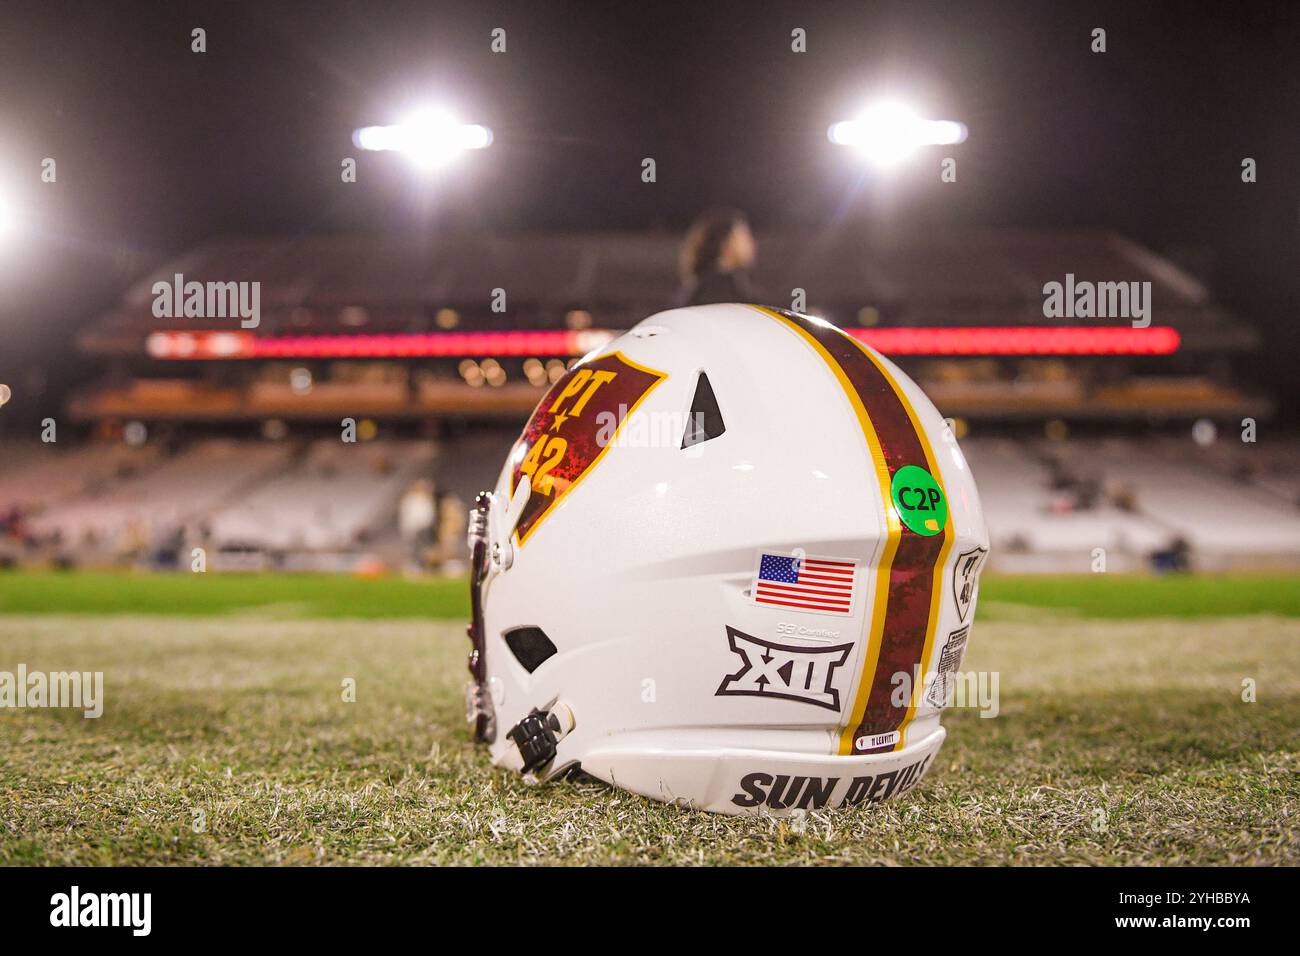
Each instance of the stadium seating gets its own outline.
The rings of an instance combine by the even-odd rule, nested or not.
[[[1069,454],[1098,465],[1110,479],[1133,496],[1135,508],[1154,521],[1187,539],[1195,550],[1211,555],[1300,553],[1300,512],[1251,479],[1233,479],[1215,471],[1212,457],[1190,440],[1175,447],[1166,442],[1153,442],[1139,449],[1133,442],[1115,440],[1070,442]]]
[[[977,482],[991,538],[994,565],[1021,569],[1036,566],[1062,571],[1088,571],[1092,565],[1094,548],[1104,548],[1108,558],[1133,558],[1169,544],[1170,533],[1146,518],[1101,502],[1090,508],[1069,507],[1069,494],[1052,491],[1048,468],[1036,454],[1036,446],[1012,439],[967,439],[961,443]],[[1026,554],[1036,560],[1024,561]]]
[[[31,519],[32,528],[39,536],[55,535],[68,544],[81,545],[90,540],[104,550],[117,551],[148,547],[160,536],[200,521],[214,508],[278,468],[287,460],[289,449],[283,445],[265,442],[238,442],[217,439],[200,442],[188,450],[150,467],[107,484],[102,490],[81,495],[46,509]]]
[[[64,499],[90,493],[120,477],[145,467],[158,453],[155,447],[132,447],[119,443],[98,443],[86,445],[71,445],[64,443],[6,443],[0,451],[0,512],[16,507],[28,511],[38,510]]]
[[[328,438],[305,443],[206,438],[169,455],[160,447],[99,443],[70,448],[6,444],[0,463],[0,517],[20,508],[24,535],[16,550],[11,539],[5,553],[58,554],[78,563],[107,559],[139,559],[157,549],[202,544],[214,551],[276,557],[281,566],[347,567],[360,555],[386,551],[396,540],[396,503],[416,478],[431,478],[446,513],[462,516],[479,491],[492,487],[518,431],[514,425],[482,425],[429,441],[387,439],[351,444]],[[1147,567],[1154,555],[1183,549],[1197,568],[1300,565],[1300,443],[1247,445],[1226,434],[1207,446],[1169,434],[1141,437],[1048,439],[968,436],[960,443],[977,478],[993,548],[992,567],[1000,570],[1082,572],[1094,569],[1101,548],[1109,571]],[[459,542],[464,528],[440,527],[438,541]],[[46,551],[26,547],[33,537]]]
[[[501,468],[520,432],[517,427],[477,429],[464,435],[446,438],[440,443],[441,453],[435,467],[435,484],[440,493],[455,495],[468,505],[472,505],[477,493],[494,488]]]
[[[209,518],[210,535],[218,547],[251,547],[274,550],[345,550],[357,547],[391,518],[398,496],[412,480],[427,473],[435,450],[431,443],[378,441],[354,444],[327,440],[315,442],[302,460],[215,513]]]

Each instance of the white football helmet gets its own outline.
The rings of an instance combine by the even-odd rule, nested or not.
[[[716,305],[660,312],[586,357],[554,384],[533,413],[491,493],[483,493],[470,521],[473,562],[469,716],[495,762],[545,781],[574,768],[647,797],[720,813],[780,812],[876,802],[908,792],[928,770],[946,734],[940,723],[945,677],[960,667],[989,540],[974,482],[951,430],[916,385],[890,362],[822,319],[754,306]]]

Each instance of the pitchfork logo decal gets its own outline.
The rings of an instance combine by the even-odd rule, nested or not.
[[[846,661],[853,645],[849,644],[827,647],[802,647],[774,643],[749,635],[727,625],[728,640],[732,651],[739,655],[743,663],[740,669],[723,680],[715,695],[771,697],[803,702],[838,711],[840,706],[839,690],[832,686],[835,670]]]
[[[961,553],[954,566],[953,579],[953,593],[960,621],[965,621],[968,612],[975,595],[980,570],[989,552],[982,547]]]

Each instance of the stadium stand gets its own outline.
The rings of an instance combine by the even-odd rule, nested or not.
[[[112,481],[129,475],[146,466],[159,453],[156,447],[133,447],[118,443],[69,446],[65,443],[21,443],[5,442],[0,453],[0,512],[16,508],[26,511],[40,510],[58,501],[84,494],[91,494]]]
[[[570,310],[586,310],[596,317],[597,327],[624,328],[669,305],[676,283],[675,265],[680,236],[674,233],[614,232],[575,234],[465,235],[452,238],[351,236],[215,239],[155,268],[128,289],[117,308],[102,317],[79,338],[83,350],[103,354],[141,354],[145,335],[157,329],[208,328],[212,320],[153,317],[154,283],[182,274],[188,282],[259,280],[263,316],[258,335],[434,330],[437,309],[453,308],[463,327],[515,329],[562,327]],[[755,284],[761,300],[788,304],[794,287],[807,291],[809,309],[823,310],[841,324],[854,324],[861,308],[869,305],[885,325],[1053,325],[1043,314],[1043,284],[1074,274],[1079,281],[1151,281],[1160,323],[1179,328],[1189,349],[1244,349],[1258,342],[1252,330],[1213,302],[1202,284],[1170,261],[1118,235],[1104,231],[1004,229],[913,231],[844,224],[818,231],[759,232]],[[503,312],[491,309],[491,289],[509,289],[509,308]]]
[[[271,443],[244,443],[217,439],[206,440],[150,468],[120,478],[97,493],[86,494],[49,508],[33,518],[30,525],[38,536],[53,536],[68,545],[114,552],[137,551],[204,519],[211,510],[284,464],[288,457],[288,447]]]
[[[990,531],[994,566],[1006,570],[1089,571],[1094,549],[1103,548],[1115,570],[1139,565],[1146,555],[1170,542],[1170,532],[1141,515],[1126,512],[1101,500],[1086,500],[1088,496],[1058,480],[1054,489],[1052,471],[1033,446],[1011,439],[963,440],[962,448],[979,483],[982,504]]]
[[[1216,472],[1210,456],[1202,453],[1190,440],[1178,448],[1160,440],[1138,448],[1131,442],[1113,439],[1070,442],[1062,452],[1073,459],[1099,468],[1122,496],[1130,499],[1132,508],[1187,539],[1196,552],[1221,564],[1245,556],[1297,554],[1300,550],[1300,513],[1249,478],[1234,480]]]
[[[434,469],[435,483],[441,493],[453,495],[471,506],[478,492],[494,488],[499,471],[519,433],[518,427],[486,427],[467,432],[458,436],[445,438],[440,444],[441,452]]]
[[[1272,442],[1261,445],[1230,441],[1218,441],[1207,447],[1204,452],[1206,462],[1221,476],[1234,482],[1249,481],[1275,499],[1274,503],[1293,509],[1300,508],[1300,444]],[[1162,450],[1165,455],[1178,455],[1185,452],[1185,445],[1164,439]]]
[[[1183,541],[1195,566],[1204,570],[1257,566],[1291,566],[1300,562],[1300,512],[1293,501],[1251,476],[1231,478],[1225,464],[1241,453],[1215,446],[1205,449],[1188,440],[1155,437],[1150,440],[1118,438],[1045,442],[1004,439],[968,439],[961,444],[978,481],[994,548],[993,566],[1006,570],[1089,571],[1097,548],[1105,549],[1107,570],[1123,570],[1146,565],[1152,556],[1178,549]],[[1288,458],[1300,451],[1292,445],[1276,457]]]
[[[208,523],[211,539],[218,548],[248,548],[284,551],[345,551],[363,546],[390,523],[400,493],[413,479],[427,473],[435,451],[431,443],[378,441],[354,444],[325,440],[314,442],[302,460],[210,516]]]
[[[69,451],[19,445],[7,450],[0,476],[0,540],[20,538],[36,544],[28,558],[60,556],[69,563],[176,560],[182,548],[203,545],[215,554],[259,555],[253,566],[314,567],[352,567],[362,556],[381,554],[391,563],[404,560],[396,539],[397,501],[415,480],[431,478],[440,517],[432,560],[450,565],[460,560],[465,512],[477,493],[492,486],[518,431],[512,426],[480,424],[431,440],[383,439],[352,444],[329,438],[307,442],[205,439],[169,455],[158,447],[93,444]],[[1258,451],[1225,439],[1204,446],[1185,437],[1155,436],[1055,440],[1014,437],[967,437],[960,443],[977,478],[992,541],[992,567],[1006,571],[1092,571],[1102,548],[1107,571],[1186,564],[1202,570],[1300,565],[1300,443],[1274,443]]]
[[[352,235],[216,239],[149,270],[78,336],[79,349],[104,369],[67,397],[69,418],[101,434],[134,419],[192,442],[186,428],[243,436],[235,447],[201,443],[173,452],[92,445],[68,452],[26,448],[0,451],[0,506],[21,507],[21,533],[140,554],[139,539],[183,535],[221,554],[248,554],[282,568],[333,554],[344,568],[366,555],[415,564],[415,545],[398,543],[397,503],[415,479],[430,479],[438,518],[426,559],[451,564],[463,557],[463,515],[478,491],[491,486],[524,417],[567,366],[599,338],[668,306],[676,285],[677,233],[614,232],[573,234]],[[818,230],[758,233],[758,299],[788,305],[795,288],[806,291],[806,309],[863,334],[944,327],[939,347],[891,353],[942,410],[972,433],[961,441],[977,477],[993,539],[992,567],[1004,570],[1089,571],[1102,551],[1107,569],[1300,565],[1300,444],[1191,441],[1194,420],[1267,421],[1273,403],[1254,389],[1248,366],[1259,337],[1175,262],[1109,231],[995,228],[939,231],[840,223]],[[1178,332],[1172,352],[1007,349],[1009,340],[1045,341],[1044,283],[1078,281],[1151,282],[1153,322]],[[233,320],[154,316],[154,283],[258,281],[261,323],[242,332]],[[383,437],[349,446],[326,436],[349,416]],[[1002,342],[965,350],[943,347],[978,328],[1009,333]],[[508,307],[492,307],[497,288],[509,290]],[[1124,316],[1082,324],[1128,326]],[[298,442],[249,440],[256,433]],[[412,338],[430,347],[413,353]]]

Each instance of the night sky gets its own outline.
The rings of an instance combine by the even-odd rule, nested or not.
[[[0,7],[0,187],[22,206],[26,232],[0,245],[0,377],[31,363],[56,365],[68,353],[71,330],[116,299],[124,283],[156,258],[220,234],[290,235],[320,231],[680,228],[703,206],[723,201],[745,209],[759,228],[858,217],[925,225],[1023,225],[1113,228],[1189,264],[1221,300],[1265,333],[1265,379],[1295,414],[1290,359],[1300,268],[1300,14],[1297,5],[878,3],[523,4],[355,3],[2,3]],[[915,103],[929,116],[966,121],[971,139],[950,151],[960,160],[956,187],[938,182],[938,154],[882,181],[825,140],[826,127],[887,92]],[[392,155],[359,153],[349,141],[353,127],[394,120],[402,106],[446,102],[463,120],[493,127],[496,143],[434,182],[421,178]],[[359,183],[339,183],[339,161],[350,154],[360,161]],[[58,184],[40,184],[40,160],[49,155],[58,162]],[[190,53],[190,29],[207,29],[208,53]],[[656,158],[658,183],[640,182],[640,159]],[[492,28],[506,28],[508,53],[489,51]],[[790,52],[792,28],[807,29],[808,53]],[[1241,183],[1240,162],[1257,159],[1259,183]],[[1090,52],[1090,31],[1106,28],[1108,52]]]

